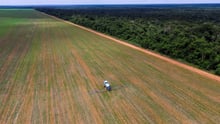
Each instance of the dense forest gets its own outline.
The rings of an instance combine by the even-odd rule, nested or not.
[[[164,54],[180,61],[186,62],[205,70],[212,72],[220,76],[220,8],[195,8],[191,7],[187,8],[175,7],[160,8],[156,7],[155,8],[143,7],[113,7],[91,8],[87,8],[64,9],[38,8],[37,10],[44,12],[86,27],[93,29],[129,42],[142,47],[153,50],[162,54]]]

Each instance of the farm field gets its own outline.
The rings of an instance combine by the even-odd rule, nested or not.
[[[98,123],[113,123],[136,123],[140,124],[145,123],[193,123],[197,124],[206,123],[220,123],[220,81],[219,77],[212,78],[187,69],[141,51],[124,45],[81,28],[51,17],[34,10],[0,10],[0,124],[7,124],[15,123],[22,124],[34,124],[51,123],[64,124],[83,123],[87,124]],[[103,80],[107,80],[112,84],[113,91],[107,93],[103,87]]]

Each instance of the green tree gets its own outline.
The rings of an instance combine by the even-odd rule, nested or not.
[[[215,72],[215,74],[220,75],[220,63],[219,65],[218,63],[217,68]]]

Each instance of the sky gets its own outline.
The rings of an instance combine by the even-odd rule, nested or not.
[[[220,0],[0,0],[0,6],[3,5],[48,5],[53,4],[51,5],[68,4],[66,5],[73,4],[71,5],[80,4],[169,4],[174,3],[172,4],[191,3],[220,3]]]

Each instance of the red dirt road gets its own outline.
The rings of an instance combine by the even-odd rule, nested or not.
[[[129,47],[134,49],[145,53],[161,59],[162,60],[163,60],[178,66],[184,68],[201,75],[211,79],[219,81],[220,84],[220,77],[204,71],[188,65],[182,63],[167,57],[161,55],[153,52],[146,49],[141,48],[133,45],[126,42],[112,37],[107,35],[93,30],[79,25],[73,23],[68,21],[63,20],[59,18],[49,15],[47,16],[50,16],[55,19],[60,20],[71,25],[78,27],[82,29],[96,34],[103,37],[111,40],[121,44]]]

